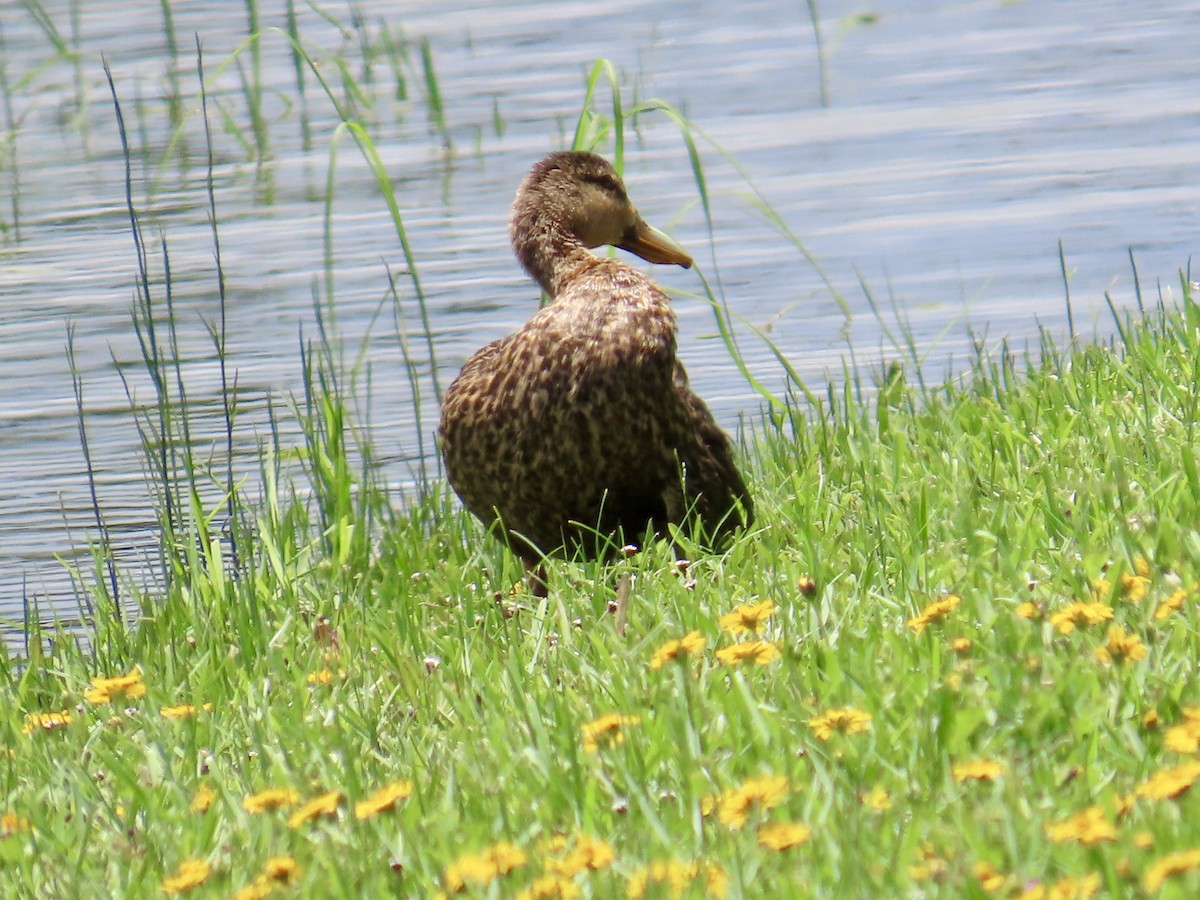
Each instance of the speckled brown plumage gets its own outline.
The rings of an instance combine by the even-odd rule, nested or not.
[[[440,435],[449,481],[469,511],[491,527],[499,518],[514,550],[532,567],[545,555],[603,556],[614,547],[641,540],[648,526],[665,535],[667,523],[699,524],[708,542],[716,543],[751,518],[751,498],[736,467],[730,441],[689,384],[676,355],[676,319],[665,294],[645,275],[619,260],[595,257],[587,248],[608,244],[624,247],[650,261],[690,265],[692,260],[670,239],[645,225],[630,203],[617,173],[604,159],[589,153],[559,152],[536,164],[520,186],[509,228],[517,259],[553,300],[515,333],[485,346],[468,360],[444,397]]]

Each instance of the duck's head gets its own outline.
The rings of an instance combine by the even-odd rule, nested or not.
[[[670,237],[645,223],[629,199],[619,174],[608,161],[592,153],[577,151],[564,151],[551,154],[533,167],[520,186],[512,210],[510,229],[514,250],[523,264],[539,281],[549,259],[538,259],[562,251],[561,241],[574,239],[588,248],[610,245],[629,251],[649,262],[690,267],[693,259]]]

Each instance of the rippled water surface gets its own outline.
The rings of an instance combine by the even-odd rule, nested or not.
[[[829,103],[823,107],[813,30],[805,5],[793,2],[522,2],[499,8],[439,2],[321,4],[333,21],[303,6],[298,31],[336,85],[338,56],[374,100],[359,106],[393,180],[429,304],[439,375],[445,385],[472,349],[516,327],[536,306],[537,296],[512,259],[504,231],[512,190],[533,160],[570,142],[591,62],[607,56],[622,76],[625,100],[660,98],[686,113],[698,131],[716,222],[710,239],[680,132],[662,115],[641,116],[627,146],[627,182],[646,219],[673,232],[745,323],[767,330],[811,384],[838,378],[850,345],[861,359],[898,356],[873,317],[862,286],[903,317],[935,375],[964,360],[972,333],[1023,344],[1042,326],[1061,334],[1066,327],[1058,242],[1065,248],[1077,332],[1086,337],[1109,331],[1106,290],[1121,307],[1135,304],[1130,249],[1148,297],[1177,289],[1179,271],[1197,249],[1200,200],[1200,10],[1185,2],[820,3]],[[267,407],[301,388],[300,345],[315,333],[314,295],[324,296],[323,199],[334,145],[333,280],[337,325],[350,357],[362,346],[372,373],[368,416],[388,477],[402,490],[431,446],[431,406],[419,432],[387,290],[389,265],[406,292],[402,254],[377,187],[310,73],[301,107],[289,45],[277,31],[259,43],[269,161],[259,168],[249,156],[245,96],[236,65],[216,70],[247,35],[246,7],[234,1],[174,4],[180,52],[175,83],[159,3],[80,3],[78,68],[57,60],[47,33],[22,9],[0,10],[10,111],[0,159],[0,385],[0,614],[16,631],[26,598],[39,598],[42,616],[75,614],[75,586],[61,559],[74,562],[94,530],[65,341],[71,323],[99,500],[129,570],[151,560],[153,519],[129,400],[150,398],[131,318],[137,264],[124,204],[124,167],[100,55],[110,63],[133,144],[134,195],[144,220],[156,296],[160,297],[165,239],[190,397],[213,412],[195,436],[201,448],[218,439],[220,375],[205,325],[219,316],[192,34],[200,36],[211,78],[216,200],[228,297],[228,356],[243,411],[235,454],[248,465],[269,433]],[[680,295],[681,351],[698,388],[730,428],[760,405],[715,339],[711,309]],[[849,320],[813,265],[754,208],[755,189],[811,254],[851,310]],[[783,381],[768,348],[744,328],[741,345],[752,368],[773,389]],[[366,67],[362,46],[382,47],[384,26],[402,52],[403,98],[385,53]],[[430,116],[420,41],[427,40],[444,109],[444,128]],[[172,135],[167,95],[182,96],[183,143],[156,169]],[[696,272],[657,271],[660,283],[678,292],[700,291]],[[261,28],[285,26],[284,3],[260,3]],[[73,34],[67,3],[46,5],[62,36]],[[416,330],[416,309],[405,294],[402,327]],[[302,144],[301,110],[311,125],[311,148]]]

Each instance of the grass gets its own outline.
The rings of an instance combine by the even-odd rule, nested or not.
[[[129,188],[140,274],[134,316],[154,402],[136,407],[161,520],[158,592],[139,591],[113,567],[98,499],[94,571],[78,573],[89,586],[87,639],[32,622],[25,658],[0,657],[0,890],[6,896],[229,896],[244,889],[298,896],[537,896],[772,896],[1192,896],[1200,887],[1200,801],[1188,789],[1200,775],[1200,698],[1194,666],[1200,647],[1200,477],[1195,454],[1200,312],[1186,277],[1181,303],[1118,319],[1114,343],[1061,349],[1047,336],[1027,355],[980,350],[966,373],[946,383],[908,386],[894,369],[872,402],[852,372],[820,398],[794,379],[794,397],[763,394],[770,412],[745,450],[758,523],[723,555],[679,564],[665,542],[613,567],[561,563],[545,601],[514,588],[521,567],[431,478],[417,497],[401,502],[381,482],[359,416],[361,384],[327,320],[301,350],[306,391],[273,413],[296,423],[264,438],[256,477],[237,479],[228,463],[240,417],[225,366],[224,316],[207,326],[222,373],[221,434],[198,435],[177,349],[183,323],[153,285],[171,282],[165,240],[158,260],[143,238]],[[337,138],[348,133],[375,175],[406,258],[403,282],[427,342],[424,295],[387,174],[355,111],[364,98],[343,63],[341,95],[323,76],[291,27],[298,92],[310,73],[341,118],[327,176],[332,204]],[[624,147],[624,123],[660,113],[679,124],[706,216],[709,203],[699,149],[681,116],[660,100],[624,105],[614,69],[593,67],[574,142]],[[397,281],[390,276],[402,341],[397,359],[418,392],[423,352],[406,336]],[[444,115],[426,44],[419,72],[430,102],[430,130],[445,140]],[[623,635],[608,611],[619,571],[637,576]],[[736,359],[733,317],[710,289],[717,325]],[[612,86],[612,116],[590,109],[602,78]],[[247,98],[261,90],[253,54],[242,82]],[[208,183],[218,273],[220,265],[217,194]],[[85,398],[75,382],[86,454]]]
[[[313,348],[301,446],[264,449],[260,497],[242,498],[235,524],[241,563],[235,571],[218,527],[226,498],[207,503],[193,486],[176,516],[165,597],[143,599],[137,626],[123,624],[99,595],[91,650],[59,636],[22,664],[5,659],[0,739],[6,837],[0,840],[0,881],[8,895],[154,895],[193,860],[197,896],[226,895],[255,883],[306,896],[430,895],[465,883],[468,895],[515,896],[555,874],[590,896],[666,891],[655,878],[687,880],[689,893],[764,896],[1014,895],[1035,885],[1124,896],[1154,895],[1162,860],[1188,870],[1198,846],[1196,744],[1200,485],[1195,456],[1200,309],[1189,294],[1180,309],[1123,321],[1119,343],[1061,352],[1047,337],[1035,358],[980,355],[962,379],[922,392],[893,382],[875,410],[861,404],[851,384],[820,408],[791,406],[787,424],[761,432],[749,452],[760,524],[722,556],[679,566],[665,545],[623,563],[637,578],[625,637],[608,615],[613,570],[564,563],[545,602],[513,589],[519,567],[440,491],[409,507],[394,506],[357,444],[329,352]],[[389,810],[357,817],[356,805],[390,784],[403,797]],[[1187,871],[1167,877],[1164,896],[1185,896],[1200,885]],[[283,789],[282,808],[253,813],[262,790]],[[301,806],[316,797],[329,813]]]

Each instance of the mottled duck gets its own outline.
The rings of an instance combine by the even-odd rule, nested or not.
[[[645,223],[631,203],[619,174],[605,159],[587,152],[556,152],[535,165],[520,186],[511,212],[510,231],[515,256],[551,300],[516,332],[483,347],[467,361],[445,395],[439,430],[448,479],[468,510],[507,539],[532,575],[531,588],[544,594],[546,582],[540,563],[547,556],[603,558],[648,534],[666,535],[668,524],[679,524],[710,546],[719,545],[734,529],[751,521],[752,501],[735,463],[732,445],[702,400],[690,389],[684,368],[676,357],[676,317],[664,292],[647,276],[618,259],[596,257],[588,249],[611,244],[651,262],[691,267],[692,260],[677,243]]]

